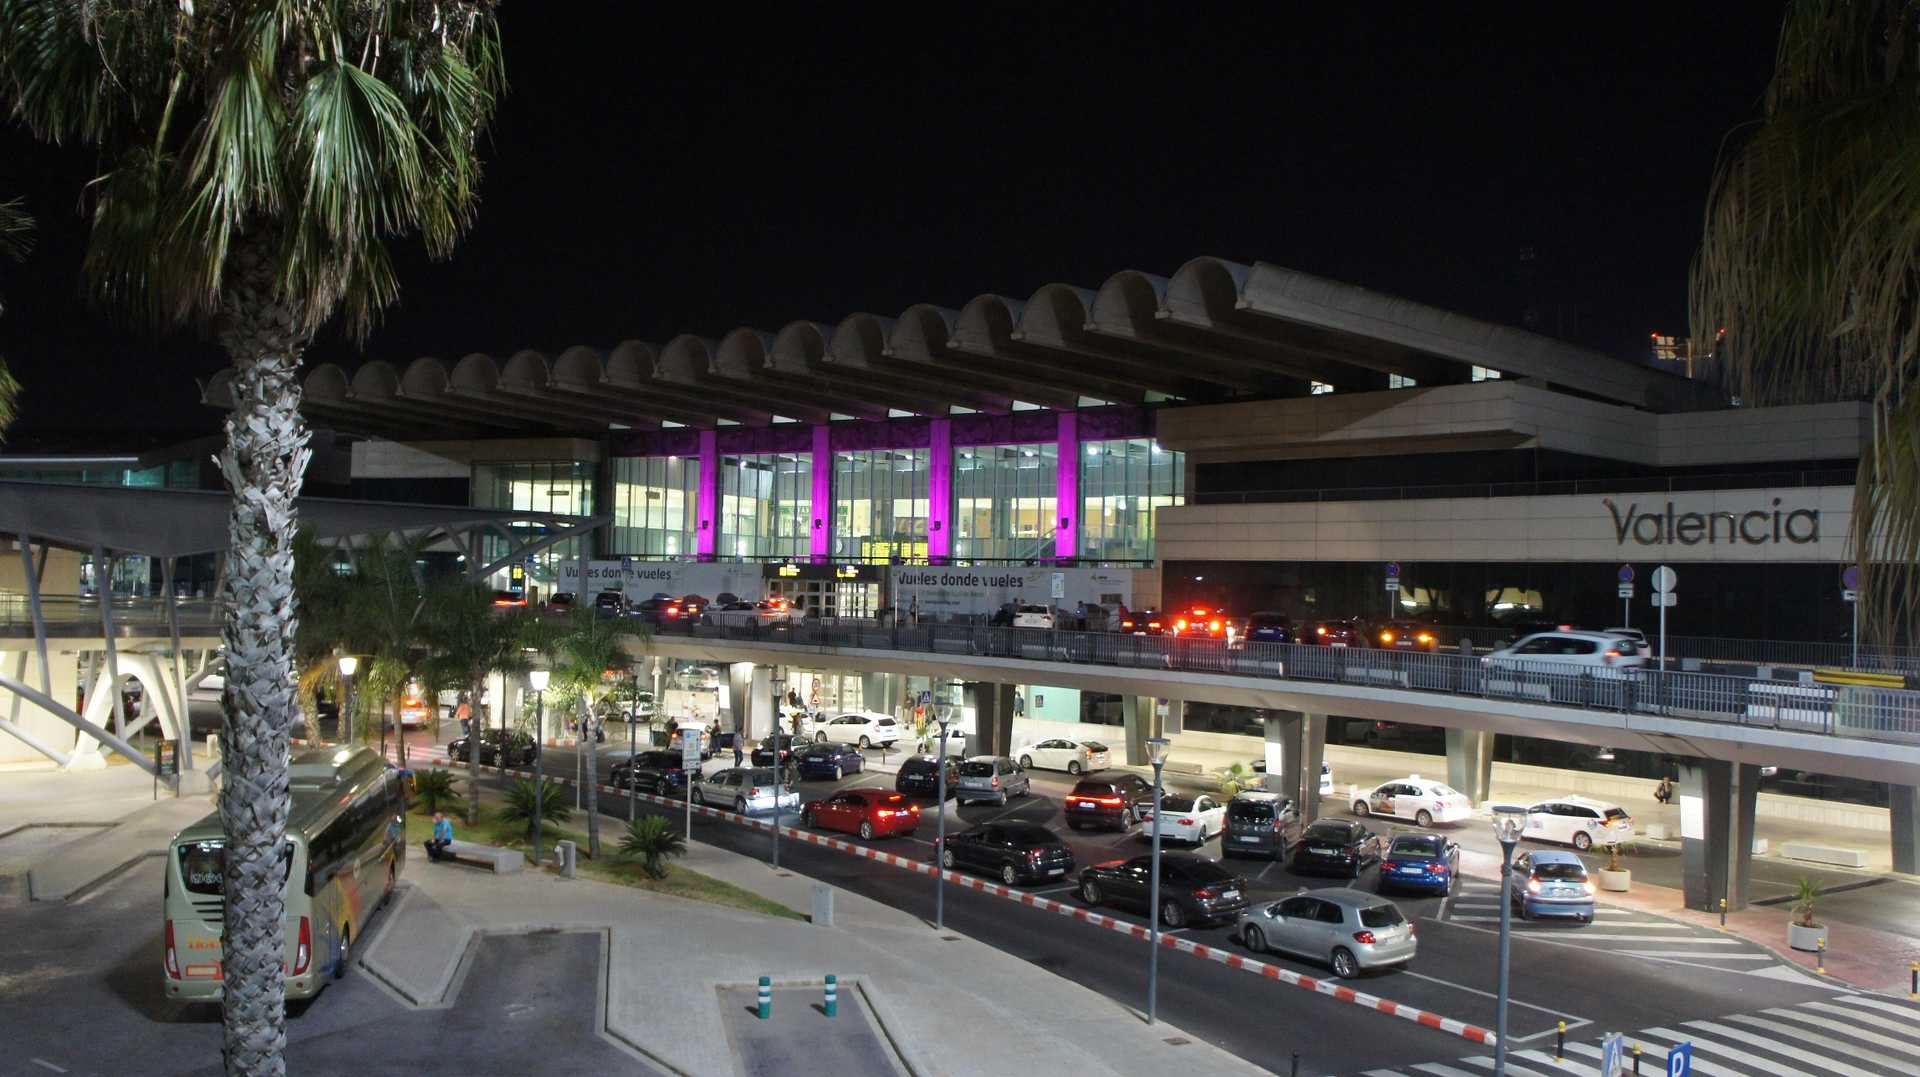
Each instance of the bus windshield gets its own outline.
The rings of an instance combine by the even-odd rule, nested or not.
[[[224,842],[217,840],[206,841],[183,843],[176,848],[180,863],[180,876],[187,890],[191,893],[208,896],[223,896]],[[283,845],[282,862],[282,881],[284,885],[290,875],[295,844],[290,840]]]

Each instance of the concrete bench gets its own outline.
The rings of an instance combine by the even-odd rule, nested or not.
[[[1783,842],[1778,853],[1781,857],[1809,862],[1856,868],[1868,867],[1868,855],[1861,850],[1820,845],[1806,842]]]
[[[1164,773],[1187,775],[1203,775],[1207,773],[1203,764],[1196,762],[1170,760],[1163,765]]]
[[[510,874],[522,871],[525,863],[523,854],[515,850],[456,840],[450,843],[440,856],[443,862],[448,860],[491,869],[495,874]]]

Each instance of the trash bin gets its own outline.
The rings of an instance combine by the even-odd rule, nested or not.
[[[558,864],[561,877],[570,879],[575,876],[577,844],[570,840],[559,840],[555,846],[555,858]]]

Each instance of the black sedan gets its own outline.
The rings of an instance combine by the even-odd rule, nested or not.
[[[797,752],[803,752],[812,745],[808,742],[788,734],[783,734],[780,738],[777,759],[778,763],[787,763]],[[749,752],[752,765],[759,767],[773,766],[776,764],[776,752],[773,739],[767,738]]]
[[[1075,867],[1075,858],[1069,847],[1050,830],[1037,824],[1011,822],[991,824],[981,828],[958,833],[948,833],[940,853],[941,866],[947,869],[965,868],[997,876],[1009,887],[1021,882],[1043,882],[1063,877]]]
[[[1293,870],[1297,872],[1326,872],[1357,878],[1367,866],[1381,859],[1382,848],[1380,837],[1355,820],[1323,820],[1313,824],[1306,829],[1293,852]]]
[[[537,751],[530,734],[516,731],[505,733],[497,729],[487,729],[482,732],[479,746],[480,764],[490,766],[502,765],[509,768],[516,768],[530,766]],[[447,743],[446,748],[451,763],[457,764],[469,760],[470,740],[464,736]],[[503,764],[501,747],[504,739],[506,746]]]
[[[933,755],[917,755],[903,761],[896,775],[895,788],[897,792],[916,795],[937,796],[939,792],[939,764]],[[956,773],[960,760],[949,756],[946,761],[946,792],[949,798],[955,796]]]
[[[1246,880],[1203,857],[1180,854],[1162,854],[1158,913],[1162,924],[1172,929],[1199,922],[1231,921],[1249,907]],[[1127,860],[1117,860],[1087,867],[1080,875],[1079,896],[1089,905],[1109,904],[1146,911],[1150,900],[1152,876],[1150,855],[1140,855]]]
[[[842,743],[817,743],[806,748],[795,756],[798,773],[802,779],[829,779],[838,780],[848,773],[860,772],[864,767],[864,757],[857,747]]]
[[[683,755],[677,751],[651,750],[642,752],[633,759],[616,763],[609,772],[610,784],[618,787],[649,791],[658,796],[677,796],[686,794],[688,777],[683,766]]]

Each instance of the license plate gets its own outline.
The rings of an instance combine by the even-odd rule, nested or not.
[[[1240,842],[1251,843],[1255,843],[1259,841],[1259,838],[1255,836],[1240,836],[1235,839]]]
[[[1065,869],[1063,868],[1053,868],[1046,873],[1051,876],[1055,876],[1064,875]]]
[[[1332,855],[1336,852],[1333,848],[1318,847],[1310,847],[1309,851],[1315,855]]]
[[[1227,890],[1222,892],[1222,896],[1223,900],[1237,900],[1242,896],[1239,890]]]
[[[1330,647],[1339,648],[1344,648],[1348,645],[1343,642],[1336,641],[1329,644]]]

